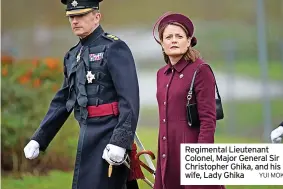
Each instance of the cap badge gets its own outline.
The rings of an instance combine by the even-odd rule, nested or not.
[[[76,7],[78,4],[79,3],[75,0],[71,3],[73,7]]]

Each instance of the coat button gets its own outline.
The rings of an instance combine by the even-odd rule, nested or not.
[[[163,120],[164,124],[166,121],[164,118]]]
[[[166,87],[170,86],[168,85],[167,83]]]
[[[163,140],[166,140],[166,138],[167,137],[163,136]]]
[[[166,101],[165,100],[163,104],[166,105]]]
[[[162,158],[166,158],[166,154],[164,154],[163,153]]]

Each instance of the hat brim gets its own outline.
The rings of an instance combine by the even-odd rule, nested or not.
[[[189,36],[192,37],[194,33],[194,26],[192,22],[189,18],[184,15],[176,13],[174,14],[170,14],[164,17],[163,17],[158,26],[158,30],[160,30],[163,26],[168,24],[169,23],[176,22],[182,24],[186,29],[189,33]]]
[[[87,8],[83,9],[78,9],[74,10],[66,11],[66,16],[74,16],[83,15],[88,13],[94,10],[93,8]]]

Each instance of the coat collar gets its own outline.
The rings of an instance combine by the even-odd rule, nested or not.
[[[185,60],[184,58],[181,58],[176,64],[172,66],[170,62],[166,65],[164,70],[164,74],[168,74],[170,72],[174,69],[178,72],[179,72],[179,73],[183,71],[183,70],[190,62]]]
[[[103,33],[104,33],[104,31],[100,25],[90,34],[90,35],[82,39],[80,39],[80,41],[83,46],[87,46],[91,44],[93,42]]]

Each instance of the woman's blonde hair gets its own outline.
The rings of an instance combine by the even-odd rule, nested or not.
[[[190,61],[195,62],[196,60],[196,59],[200,58],[200,52],[195,49],[190,45],[187,50],[185,54],[183,55],[186,61]],[[171,23],[165,24],[159,31],[159,38],[162,42],[163,40],[163,35],[165,28],[169,25],[173,25],[181,27],[185,32],[188,39],[189,37],[189,33],[185,27],[181,24],[177,22],[173,22]],[[169,63],[169,57],[163,50],[163,53],[164,59],[167,64]]]

